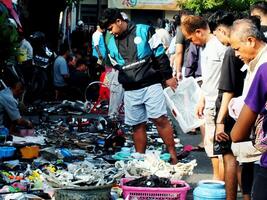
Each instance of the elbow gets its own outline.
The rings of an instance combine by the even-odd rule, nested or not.
[[[236,143],[239,142],[247,141],[248,139],[248,137],[241,132],[239,130],[237,133],[235,129],[233,129],[230,134],[232,142]]]
[[[235,126],[232,128],[231,134],[230,132],[230,135],[232,142],[240,142],[241,140],[240,135],[237,130]]]
[[[232,142],[237,143],[235,142],[240,142],[241,141],[240,138],[236,137],[231,134],[231,138]]]

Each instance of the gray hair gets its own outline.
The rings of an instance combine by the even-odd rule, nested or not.
[[[231,28],[231,35],[234,35],[239,38],[240,41],[245,41],[247,37],[253,37],[257,39],[258,40],[264,40],[264,36],[263,34],[252,20],[248,19],[241,19],[234,21],[234,22]]]

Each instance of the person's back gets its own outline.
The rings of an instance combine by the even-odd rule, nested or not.
[[[77,24],[76,29],[72,32],[71,37],[71,48],[76,51],[78,50],[80,51],[84,50],[84,45],[86,41],[89,38],[86,38],[86,32],[84,30],[84,24],[80,19]]]
[[[96,31],[95,31],[92,36],[92,41],[93,53],[92,55],[98,59],[101,59],[102,60],[106,58],[106,50],[104,38],[102,30],[98,27]]]
[[[67,84],[64,79],[63,75],[69,74],[68,73],[67,63],[64,57],[62,56],[58,56],[55,61],[54,64],[54,68],[53,66],[54,72],[53,70],[54,78],[54,86],[59,87],[63,87],[67,85]]]
[[[191,43],[190,44],[188,48],[188,52],[186,56],[186,62],[184,63],[185,71],[185,77],[189,77],[191,76],[195,78],[198,78],[202,76],[202,74],[200,62],[200,47]]]
[[[12,121],[20,117],[21,116],[16,113],[18,113],[18,109],[17,107],[18,103],[16,99],[13,96],[12,92],[9,87],[6,87],[6,88],[0,91],[0,126],[6,126]]]
[[[169,33],[166,29],[160,28],[155,30],[157,31],[156,32],[160,38],[163,44],[165,49],[168,49],[169,46],[171,41],[171,37]]]
[[[23,39],[22,40],[20,44],[19,51],[22,54],[23,58],[23,59],[19,61],[20,63],[30,60],[32,60],[33,56],[33,49],[30,43],[25,38]]]
[[[22,118],[18,107],[18,103],[16,99],[14,99],[20,96],[21,96],[24,90],[23,84],[16,78],[5,77],[5,80],[4,80],[7,85],[4,89],[0,91],[0,126],[4,126],[8,128],[11,134],[16,132],[16,125],[18,125],[23,126],[28,128],[32,128],[32,123],[26,119]]]
[[[184,35],[181,30],[181,26],[180,28],[181,23],[185,17],[191,14],[193,14],[191,11],[187,10],[180,10],[177,15],[176,15],[173,17],[175,21],[176,28],[176,32],[175,39],[176,37],[175,43],[176,47],[175,52],[174,66],[177,79],[180,80],[185,75],[184,72],[185,68],[184,68],[188,61],[187,62],[189,46],[190,42],[186,40],[185,36]]]

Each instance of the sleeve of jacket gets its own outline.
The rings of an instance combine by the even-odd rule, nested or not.
[[[168,80],[168,79],[172,78],[172,69],[170,66],[170,62],[168,57],[165,53],[165,51],[160,39],[157,35],[154,28],[152,27],[150,27],[148,31],[148,42],[153,52],[153,55],[157,64],[156,65],[157,69],[155,70],[159,70],[162,75],[164,80]]]

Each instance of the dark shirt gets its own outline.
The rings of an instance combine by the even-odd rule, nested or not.
[[[197,46],[192,43],[191,42],[188,48],[188,51],[187,56],[186,63],[184,63],[185,69],[185,77],[189,77],[191,76],[195,78],[200,77],[201,77],[202,73],[201,72],[200,58],[199,53],[199,46]]]
[[[237,97],[241,95],[243,90],[244,80],[246,73],[241,71],[241,67],[242,68],[244,64],[239,58],[235,56],[235,53],[233,49],[229,47],[225,53],[225,54],[222,66],[221,76],[219,84],[219,93],[218,97],[216,101],[216,114],[219,111],[221,104],[223,92],[227,92],[234,93],[234,97]],[[231,129],[233,124],[231,122],[231,124],[229,128]],[[225,123],[226,127],[229,124]],[[226,117],[229,118],[231,117]]]
[[[190,42],[187,40],[186,39],[183,34],[180,27],[177,27],[176,35],[176,39],[175,43],[176,45],[179,44],[183,45],[183,66],[181,67],[186,67],[187,62],[192,62],[187,60],[188,58],[189,48]]]
[[[221,74],[219,85],[219,92],[218,96],[216,100],[216,114],[218,114],[221,104],[223,93],[226,92],[234,93],[234,97],[240,96],[242,93],[243,88],[244,80],[246,73],[245,73],[240,70],[244,64],[239,58],[235,56],[235,53],[233,49],[229,47],[226,51],[225,54],[222,65],[222,69]],[[215,139],[214,144],[214,153],[215,155],[226,154],[231,152],[231,141],[229,140],[225,142],[217,142]],[[235,123],[235,120],[228,115],[224,118],[224,129],[225,133],[230,134],[230,132],[232,128]]]
[[[75,48],[79,49],[77,50],[82,50],[84,47],[84,45],[86,41],[86,34],[83,30],[77,29],[73,31],[71,37],[71,45],[72,49]]]

